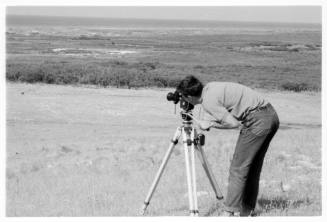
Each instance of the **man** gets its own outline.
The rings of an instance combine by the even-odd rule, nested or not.
[[[279,126],[279,119],[272,105],[265,99],[253,90],[240,84],[228,82],[210,82],[204,86],[198,79],[193,76],[187,76],[178,84],[177,89],[182,95],[185,100],[194,105],[201,104],[204,111],[214,119],[213,121],[201,120],[197,122],[199,126],[202,130],[209,130],[210,128],[225,129],[241,128],[240,132],[231,163],[229,173],[229,181],[226,198],[224,203],[225,207],[224,215],[229,216],[233,216],[237,215],[244,216],[250,216],[254,211],[258,195],[260,175],[265,155],[269,145]]]

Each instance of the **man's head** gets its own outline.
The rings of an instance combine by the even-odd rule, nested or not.
[[[181,81],[177,87],[176,90],[180,92],[186,100],[194,105],[199,104],[203,88],[203,84],[195,77],[191,75],[187,76],[182,80]]]

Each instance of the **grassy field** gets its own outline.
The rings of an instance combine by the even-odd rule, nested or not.
[[[153,90],[149,89],[135,90],[108,88],[62,86],[38,84],[17,84],[7,83],[7,216],[137,216],[148,190],[176,128],[180,123],[179,115],[175,115],[173,106],[165,98],[168,90]],[[281,120],[281,126],[267,154],[261,180],[261,186],[257,209],[260,216],[288,216],[321,215],[321,100],[320,93],[262,92],[276,108]],[[176,148],[148,209],[148,215],[154,216],[167,215],[188,215],[187,188],[183,153],[180,143]],[[213,130],[206,134],[207,138],[205,149],[211,165],[224,193],[226,192],[229,162],[239,133],[235,130]],[[198,161],[197,164],[200,215],[205,216],[218,216],[221,212],[222,203],[216,201],[209,183]]]
[[[149,23],[131,20],[118,20],[116,26],[108,26],[107,21],[95,21],[85,20],[84,26],[71,20],[56,24],[49,22],[52,18],[33,19],[22,17],[7,17],[6,36],[7,119],[6,210],[7,216],[137,216],[151,183],[180,120],[179,116],[174,114],[174,105],[167,102],[166,95],[185,75],[194,74],[205,83],[213,80],[238,82],[257,89],[269,99],[279,113],[281,126],[272,143],[266,158],[261,180],[261,188],[257,206],[258,214],[262,216],[304,216],[321,215],[321,26],[300,24],[218,23],[163,23]],[[174,215],[188,215],[187,191],[183,152],[177,146],[148,209],[149,216]],[[238,134],[237,130],[213,130],[207,133],[206,153],[224,194],[226,190],[229,164]],[[197,167],[200,216],[220,216],[222,203],[216,201],[202,169]]]
[[[6,36],[7,40],[7,53],[6,76],[8,80],[33,83],[38,82],[62,84],[89,84],[133,88],[154,86],[159,87],[174,87],[181,78],[188,74],[194,74],[198,76],[205,82],[214,80],[239,82],[252,87],[300,91],[305,90],[321,90],[321,26],[317,25],[275,24],[262,24],[242,23],[238,24],[220,23],[208,28],[204,27],[195,27],[192,23],[178,28],[157,26],[151,27],[110,27],[71,25],[73,26],[33,25],[12,25],[9,16]],[[29,18],[20,18],[24,21]]]

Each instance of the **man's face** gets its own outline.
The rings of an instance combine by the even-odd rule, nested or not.
[[[182,95],[184,96],[182,96],[184,100],[192,104],[193,105],[197,105],[198,103],[198,98],[197,97],[189,96],[190,95],[186,96]]]

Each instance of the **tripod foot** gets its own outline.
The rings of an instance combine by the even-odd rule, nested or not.
[[[197,210],[190,210],[190,216],[199,216],[199,211]]]
[[[149,204],[149,202],[145,202],[142,209],[140,213],[140,215],[144,216],[147,208]]]
[[[215,197],[219,200],[222,200],[223,198],[223,196],[219,196],[221,197],[217,196]]]

